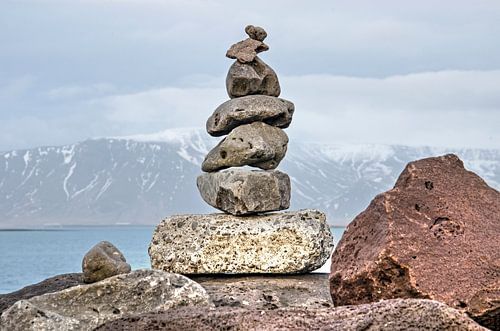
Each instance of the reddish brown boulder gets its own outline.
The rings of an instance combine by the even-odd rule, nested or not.
[[[500,329],[500,306],[498,281],[500,277],[500,193],[486,184],[479,176],[465,169],[461,160],[456,155],[447,155],[440,157],[428,158],[409,163],[398,179],[393,189],[375,197],[366,210],[359,215],[349,224],[332,257],[330,280],[330,291],[335,306],[365,303],[394,298],[427,298],[437,300],[463,311],[484,325],[493,329]]]

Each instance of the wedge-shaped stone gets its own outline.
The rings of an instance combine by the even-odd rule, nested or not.
[[[276,171],[227,170],[227,171],[212,173],[206,173],[199,176],[197,180],[197,185],[201,195],[204,200],[213,207],[235,215],[242,215],[281,210],[289,208],[290,199],[290,178],[284,172]]]
[[[252,62],[256,58],[258,53],[269,50],[269,46],[261,41],[252,38],[248,38],[244,40],[232,45],[227,52],[226,55],[229,58],[235,59],[242,63]]]
[[[228,134],[233,129],[240,125],[247,124],[258,121],[264,122],[267,124],[281,128],[286,128],[290,125],[294,111],[294,104],[289,101],[275,97],[260,95],[252,95],[239,98],[232,99],[225,102],[216,109],[212,115],[207,121],[206,126],[208,133],[213,136],[220,136]]]
[[[184,274],[220,274],[263,273],[272,274],[305,273],[319,268],[328,260],[333,248],[333,239],[324,214],[315,210],[302,210],[300,211],[276,213],[241,217],[225,214],[185,215],[172,216],[164,220],[157,226],[149,247],[149,252],[152,268]]]
[[[278,97],[281,91],[278,78],[275,72],[272,68],[259,58],[255,57],[254,61],[247,63],[242,63],[236,60],[230,68],[226,78],[226,87],[228,95],[232,98],[242,97],[242,96],[258,94],[259,95],[266,95]]]
[[[214,148],[207,155],[202,165],[202,170],[206,172],[212,172],[231,167],[235,167],[247,165],[256,167],[267,170],[276,168],[285,155],[287,149],[288,137],[282,129],[268,125],[262,122],[254,122],[254,123],[243,125],[236,128]]]
[[[138,270],[131,273],[115,276],[93,284],[75,286],[58,292],[41,295],[27,300],[18,301],[0,316],[0,330],[92,330],[99,325],[128,315],[164,310],[180,306],[193,305],[202,305],[211,306],[207,293],[200,285],[182,275],[172,274],[157,270]]]

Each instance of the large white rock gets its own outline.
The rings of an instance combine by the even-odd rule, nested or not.
[[[180,215],[170,217],[162,221],[155,230],[149,249],[152,267],[156,269],[183,274],[217,274],[266,273],[270,274],[291,273],[305,273],[321,267],[328,259],[333,249],[333,239],[324,214],[315,210],[302,210],[300,211],[278,213],[241,217],[226,214]]]
[[[0,318],[0,330],[91,330],[103,323],[134,314],[166,310],[174,307],[192,305],[211,306],[208,294],[200,285],[182,275],[172,274],[157,270],[138,270],[131,273],[115,276],[92,284],[76,286],[57,292],[37,296],[27,300],[22,300],[17,302],[3,313]]]

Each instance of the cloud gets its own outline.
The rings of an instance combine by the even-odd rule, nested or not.
[[[97,95],[104,95],[112,93],[116,91],[116,88],[112,84],[106,83],[97,83],[92,85],[84,86],[64,86],[51,89],[47,92],[48,98],[53,100],[60,99],[75,98],[79,98],[91,96],[94,97]]]
[[[266,42],[272,48],[261,57],[280,74],[284,97],[296,102],[297,111],[293,126],[288,130],[292,138],[310,140],[380,142],[408,144],[498,146],[500,140],[494,123],[498,123],[500,46],[496,39],[500,32],[500,2],[484,0],[433,1],[404,2],[393,0],[380,0],[298,2],[254,0],[251,4],[226,0],[81,0],[69,2],[62,0],[7,1],[0,12],[0,19],[8,29],[0,30],[2,44],[0,76],[0,149],[34,146],[38,144],[60,144],[95,136],[147,133],[171,127],[203,126],[207,117],[217,105],[226,99],[223,76],[231,62],[223,56],[228,46],[244,37],[243,28],[248,23],[265,26],[269,34]]]
[[[291,127],[287,130],[292,140],[301,140],[331,142],[376,143],[454,147],[471,147],[500,148],[500,71],[444,71],[392,76],[384,78],[367,78],[327,75],[285,76],[281,78],[283,97],[295,103],[296,110]],[[40,144],[77,141],[95,136],[114,136],[146,133],[179,127],[203,127],[206,120],[217,106],[228,99],[224,87],[224,77],[211,77],[204,86],[164,87],[135,92],[100,96],[101,90],[90,87],[79,87],[59,88],[60,91],[94,91],[94,96],[82,99],[61,99],[59,107],[72,111],[51,119],[40,117],[20,118],[0,124],[0,139],[6,146],[15,143],[20,127],[31,134],[16,142],[29,146]]]

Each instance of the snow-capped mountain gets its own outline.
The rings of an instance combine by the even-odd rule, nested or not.
[[[40,147],[27,150],[0,152],[0,228],[80,224],[155,224],[168,215],[175,213],[204,213],[215,211],[201,200],[196,187],[196,176],[200,174],[200,165],[206,153],[219,139],[211,138],[200,129],[177,129],[150,135],[93,139],[65,146],[53,147]],[[375,145],[312,144],[298,143],[292,140],[289,145],[289,150],[279,168],[288,173],[292,180],[292,209],[315,208],[325,211],[331,224],[346,224],[358,213],[364,209],[375,195],[392,187],[397,177],[407,162],[425,157],[453,152],[460,156],[468,169],[480,174],[493,188],[500,189],[500,150],[465,149],[461,150]]]

